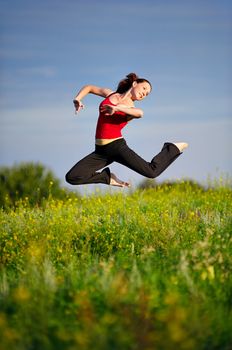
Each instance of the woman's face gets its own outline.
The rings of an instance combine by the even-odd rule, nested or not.
[[[145,98],[151,91],[151,87],[149,83],[148,82],[144,82],[140,83],[134,82],[132,86],[131,94],[132,96],[132,100],[141,100]]]

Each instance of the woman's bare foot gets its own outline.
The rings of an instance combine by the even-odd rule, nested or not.
[[[115,174],[111,173],[110,184],[110,185],[120,187],[130,187],[130,184],[121,180],[118,179]]]
[[[184,149],[188,147],[188,143],[182,142],[180,143],[172,143],[180,150],[178,151],[183,152]]]

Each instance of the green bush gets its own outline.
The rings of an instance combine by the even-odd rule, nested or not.
[[[171,189],[171,187],[183,188],[184,190],[187,188],[193,190],[201,190],[203,191],[207,188],[204,188],[204,186],[195,181],[190,179],[180,180],[170,181],[170,180],[159,183],[155,180],[157,179],[145,179],[138,185],[138,189],[142,190],[147,189],[152,189],[150,188],[157,189],[157,190],[162,188],[167,189]]]
[[[42,201],[50,196],[54,198],[64,198],[67,194],[67,190],[61,188],[60,184],[60,180],[55,177],[52,171],[48,169],[43,165],[38,163],[31,163],[23,163],[17,164],[11,167],[0,167],[0,206],[4,208],[13,206],[20,200],[28,200],[29,204],[33,205],[37,204],[41,204]]]

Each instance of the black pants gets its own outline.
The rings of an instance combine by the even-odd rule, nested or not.
[[[149,163],[143,159],[127,146],[125,139],[119,139],[103,146],[96,145],[95,151],[84,158],[74,165],[66,175],[66,181],[71,184],[76,185],[96,183],[110,184],[110,169],[108,168],[102,169],[115,161],[123,165],[148,178],[154,178],[158,176],[181,154],[178,148],[173,143],[165,143],[160,153],[158,153]],[[100,173],[97,171],[103,169]]]

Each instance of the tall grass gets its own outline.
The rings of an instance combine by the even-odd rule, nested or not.
[[[114,349],[125,350],[219,349],[230,350],[232,342],[232,321],[231,302],[232,298],[231,259],[232,248],[231,223],[232,192],[229,186],[221,184],[213,188],[206,189],[185,182],[172,186],[167,185],[126,194],[120,193],[96,193],[90,196],[60,200],[48,199],[39,207],[30,207],[25,199],[13,210],[2,210],[0,214],[1,226],[0,315],[0,350],[92,349],[97,350]]]

